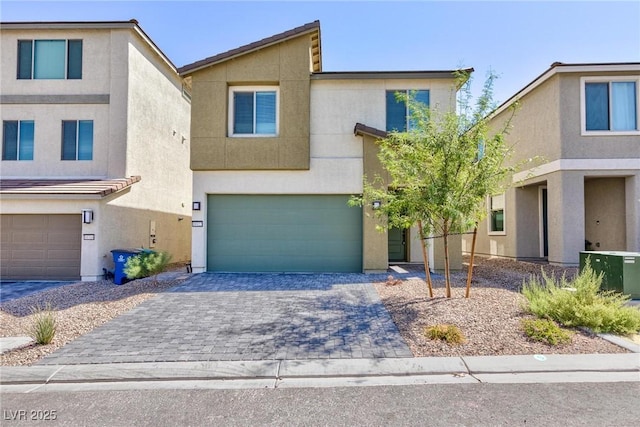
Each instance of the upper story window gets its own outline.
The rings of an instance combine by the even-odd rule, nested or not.
[[[505,226],[504,222],[505,218],[505,195],[503,192],[502,194],[490,196],[489,199],[489,234],[505,234]]]
[[[93,146],[93,120],[66,120],[62,122],[62,139],[61,160],[92,160]]]
[[[2,159],[3,160],[33,160],[34,156],[34,121],[30,120],[23,121],[3,121]]]
[[[18,40],[18,56],[17,79],[82,79],[82,40]]]
[[[230,102],[229,111],[229,136],[274,136],[278,134],[278,105],[279,91],[277,86],[259,86],[257,87],[231,87],[229,91],[229,98]]]
[[[640,78],[635,77],[614,77],[610,78],[594,77],[585,77],[581,79],[582,93],[581,99],[582,115],[582,131],[583,135],[622,134],[640,134],[639,122],[640,122],[638,103],[639,96]]]
[[[388,132],[393,131],[404,132],[413,129],[415,126],[411,118],[411,112],[405,101],[396,99],[396,93],[404,94],[413,97],[414,100],[423,104],[429,108],[430,96],[429,90],[391,90],[386,92],[386,129]]]

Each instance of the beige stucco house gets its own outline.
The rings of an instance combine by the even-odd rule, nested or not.
[[[170,251],[175,261],[190,259],[191,240],[191,198],[192,174],[189,168],[190,142],[190,101],[176,68],[135,22],[72,22],[0,23],[2,64],[0,98],[3,127],[0,197],[2,248],[1,279],[71,279],[94,280],[103,276],[103,269],[113,269],[111,249],[144,247]]]
[[[395,91],[417,90],[426,102],[446,108],[455,108],[454,71],[360,72],[323,72],[322,67],[320,25],[317,21],[182,67],[178,70],[192,87],[191,166],[193,173],[192,264],[194,272],[215,271],[291,271],[365,272],[386,270],[390,261],[422,261],[422,252],[414,230],[379,233],[369,205],[364,208],[347,206],[350,196],[363,192],[363,176],[383,172],[377,159],[375,140],[383,136],[391,123],[399,127],[407,123],[406,105],[395,101]],[[442,257],[432,252],[436,269]]]
[[[551,264],[578,265],[580,251],[640,251],[640,63],[574,64],[553,63],[551,67],[498,108],[491,118],[492,125],[498,127],[511,115],[510,106],[516,101],[520,103],[506,141],[514,147],[513,163],[533,159],[534,167],[528,166],[513,177],[512,186],[505,194],[492,197],[487,201],[488,219],[479,225],[477,253],[521,259],[547,259]],[[470,250],[470,238],[465,238],[462,245],[465,252]]]

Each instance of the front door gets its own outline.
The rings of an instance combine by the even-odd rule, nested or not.
[[[390,228],[388,231],[388,257],[390,262],[406,262],[406,241],[407,231],[406,229]]]
[[[540,192],[540,208],[541,216],[540,220],[541,222],[541,239],[542,257],[548,257],[548,225],[547,202],[547,187],[541,187]]]

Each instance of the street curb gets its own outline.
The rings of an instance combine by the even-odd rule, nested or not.
[[[2,367],[0,371],[0,385],[38,385],[71,383],[146,382],[268,380],[278,381],[285,380],[358,378],[407,377],[456,377],[492,375],[574,373],[627,373],[640,382],[640,356],[634,353],[626,354],[488,356],[416,358],[349,359],[241,361],[126,363],[83,365],[66,365]]]

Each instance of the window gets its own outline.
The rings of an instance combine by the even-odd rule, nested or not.
[[[17,79],[82,79],[82,40],[18,40],[18,62]]]
[[[3,121],[3,135],[2,160],[33,160],[34,154],[34,121]]]
[[[582,129],[584,134],[620,132],[627,133],[637,133],[640,129],[638,125],[639,120],[638,113],[638,91],[640,80],[636,77],[619,77],[609,79],[595,78],[582,78]]]
[[[229,128],[229,134],[233,136],[275,136],[278,132],[278,87],[269,86],[267,87],[234,87],[230,88]]]
[[[76,121],[62,121],[62,141],[61,160],[92,160],[93,142],[93,121],[89,120],[80,120]]]
[[[393,131],[404,132],[415,127],[411,119],[411,112],[406,104],[405,100],[398,100],[396,97],[396,93],[404,94],[413,97],[414,100],[423,104],[428,107],[429,105],[430,97],[429,90],[399,90],[395,91],[386,91],[386,131]]]
[[[489,201],[489,233],[505,234],[504,217],[505,197],[505,193],[497,195],[490,196]]]

